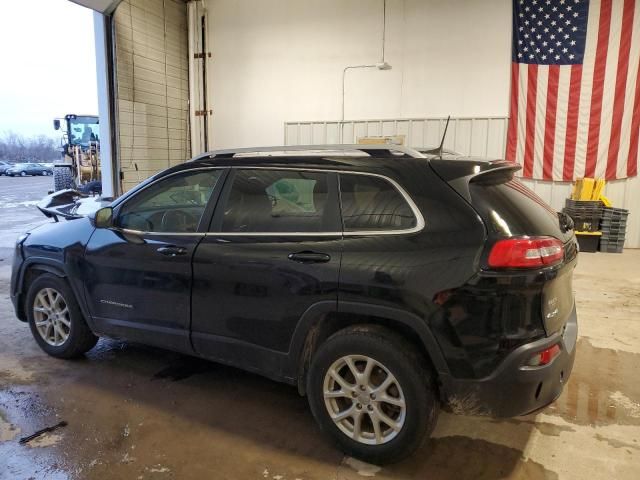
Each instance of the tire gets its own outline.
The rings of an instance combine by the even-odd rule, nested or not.
[[[323,343],[313,357],[307,379],[308,400],[313,414],[322,431],[329,435],[346,454],[374,464],[394,463],[410,455],[419,448],[435,428],[439,411],[439,403],[433,375],[425,360],[412,345],[389,329],[372,325],[361,325],[337,332]],[[345,358],[350,358],[362,376],[369,361],[374,365],[370,376],[371,380],[363,391],[356,388],[347,392],[358,397],[341,396],[331,399],[325,399],[324,390],[334,390],[339,384],[328,374],[331,368],[350,384],[354,384],[355,377],[349,365],[344,362]],[[329,408],[335,413],[351,410],[362,418],[361,429],[363,433],[358,440],[354,439],[355,417],[347,416],[340,425],[330,417]],[[389,420],[395,420],[397,431],[378,419],[380,435],[376,437],[373,417],[383,412]],[[374,392],[388,379],[394,381],[383,391]],[[395,406],[382,400],[383,396],[397,404]],[[399,405],[404,399],[404,409]]]
[[[32,334],[43,351],[56,358],[68,359],[80,356],[94,347],[98,340],[86,323],[72,290],[64,279],[47,273],[36,278],[30,286],[26,298],[25,309]],[[50,322],[45,318],[50,318],[57,313],[64,311],[66,306],[66,314],[58,315],[56,320]],[[50,305],[49,313],[45,313],[43,305]],[[56,323],[55,327],[50,323]],[[42,297],[47,301],[43,302]],[[41,331],[45,331],[44,335]]]
[[[20,173],[20,176],[24,177],[27,176],[26,171],[25,173],[24,171]]]
[[[69,167],[57,167],[53,169],[54,185],[54,191],[64,190],[66,189],[75,188],[75,184],[74,179],[72,173],[72,169]]]

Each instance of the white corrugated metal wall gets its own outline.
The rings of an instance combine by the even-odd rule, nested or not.
[[[431,118],[358,120],[341,122],[337,121],[305,121],[285,122],[285,145],[295,145],[329,143],[357,143],[358,138],[367,136],[406,135],[405,145],[418,147],[427,146],[437,146],[440,142],[446,121],[443,117]],[[493,158],[503,158],[506,144],[507,117],[459,117],[451,119],[444,147],[468,155]],[[640,220],[638,216],[640,208],[640,178],[633,178],[608,182],[605,193],[612,201],[614,206],[630,209],[630,213],[625,245],[628,248],[640,248]],[[523,182],[557,210],[561,209],[571,189],[571,182],[554,182],[524,179]]]
[[[446,116],[432,118],[363,120],[326,122],[286,122],[285,127],[285,144],[290,145],[302,144],[343,143],[357,143],[358,138],[370,136],[405,135],[407,145],[418,147],[433,147],[439,145],[447,120]],[[506,140],[507,118],[503,117],[457,117],[451,118],[445,143],[446,148],[466,154],[488,157],[502,157]]]

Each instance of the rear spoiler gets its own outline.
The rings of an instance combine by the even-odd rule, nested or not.
[[[51,194],[47,196],[37,204],[37,208],[48,218],[53,218],[57,223],[60,217],[69,220],[83,217],[84,215],[78,214],[77,211],[82,199],[90,196],[73,189],[66,189]]]
[[[505,182],[511,180],[516,172],[521,169],[521,166],[504,160],[489,161],[469,160],[442,160],[432,159],[429,163],[436,173],[464,198],[471,203],[471,197],[468,185],[472,182],[484,182],[501,181]]]

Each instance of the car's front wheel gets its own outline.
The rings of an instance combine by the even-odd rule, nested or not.
[[[52,274],[43,274],[34,280],[29,288],[26,299],[27,315],[32,334],[39,345],[49,355],[59,358],[71,358],[79,356],[91,349],[97,343],[98,337],[93,334],[84,319],[73,292],[65,280]]]
[[[411,344],[390,330],[376,326],[364,325],[346,329],[335,334],[322,344],[313,358],[307,380],[307,392],[311,409],[322,430],[329,434],[346,454],[377,464],[395,462],[412,454],[429,435],[435,426],[439,409],[439,403],[431,372],[424,359]]]
[[[53,173],[54,186],[54,190],[56,191],[75,188],[75,183],[72,168],[68,166],[61,166],[54,168]]]
[[[25,173],[24,171],[20,173],[20,177],[21,176],[23,177],[27,175],[26,172]]]

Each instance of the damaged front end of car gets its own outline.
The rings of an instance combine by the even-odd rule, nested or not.
[[[72,220],[85,217],[101,208],[109,205],[113,199],[89,195],[73,189],[68,189],[55,192],[46,196],[37,204],[37,208],[48,218],[53,218],[57,223],[61,217],[66,220]]]

